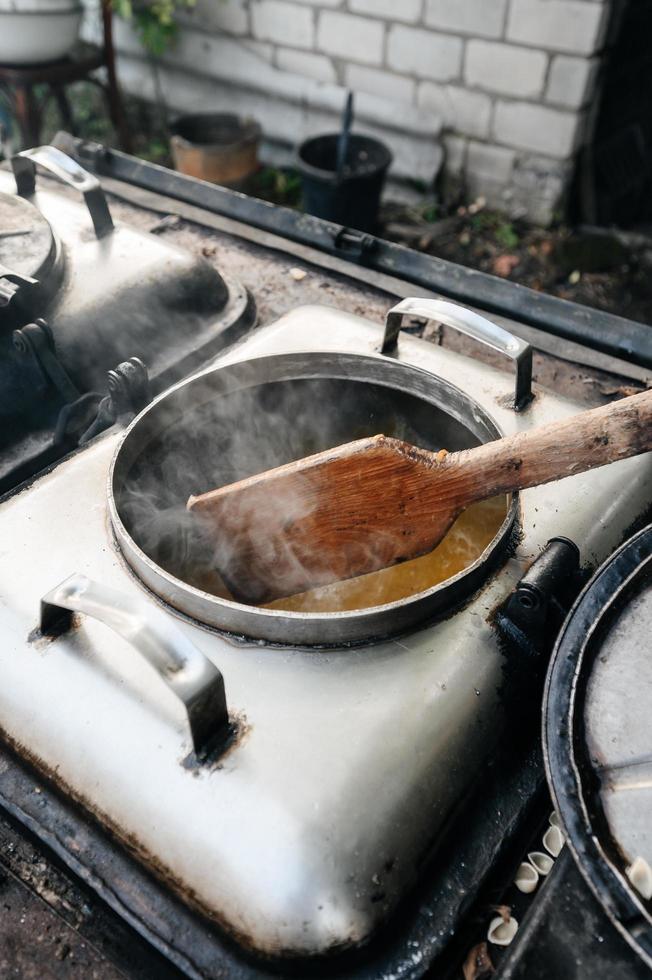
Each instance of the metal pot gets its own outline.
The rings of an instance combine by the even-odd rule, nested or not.
[[[548,780],[575,862],[611,922],[647,966],[652,968],[652,821],[650,817],[652,758],[651,745],[652,723],[652,666],[649,637],[652,626],[652,524],[625,542],[594,575],[577,602],[561,632],[549,667],[544,700],[543,743]]]
[[[189,495],[357,438],[381,431],[430,449],[462,449],[501,437],[501,431],[488,414],[467,394],[437,376],[383,355],[331,351],[269,355],[208,370],[168,390],[134,420],[115,453],[109,479],[109,508],[114,531],[125,558],[147,587],[177,610],[209,626],[266,641],[293,644],[339,644],[376,639],[411,628],[455,606],[477,589],[503,556],[518,506],[512,498],[503,525],[479,559],[460,573],[423,592],[395,602],[348,612],[302,613],[249,606],[215,596],[203,589],[201,579],[213,556],[205,556],[184,505]],[[447,303],[406,300],[389,313],[384,350],[393,346],[403,313],[417,312],[469,331],[514,355],[528,346],[476,315]]]

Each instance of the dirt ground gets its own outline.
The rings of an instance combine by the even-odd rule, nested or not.
[[[652,325],[652,238],[642,234],[602,228],[573,228],[560,224],[547,228],[538,227],[521,220],[512,220],[504,213],[488,208],[482,198],[459,205],[449,214],[441,204],[426,198],[422,204],[411,206],[386,201],[382,206],[378,234],[384,238],[465,266],[480,270],[559,297]],[[300,178],[293,172],[263,167],[251,182],[250,194],[279,204],[301,208]]]
[[[645,323],[652,323],[652,239],[643,235],[605,229],[582,228],[574,229],[561,225],[547,229],[512,220],[502,213],[488,208],[481,198],[440,217],[436,205],[412,208],[389,203],[383,207],[383,237],[448,260],[498,276],[559,297]]]

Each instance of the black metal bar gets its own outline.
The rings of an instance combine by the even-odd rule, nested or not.
[[[60,134],[55,142],[94,172],[191,204],[382,272],[397,276],[454,300],[537,327],[549,333],[652,369],[652,327],[545,294],[517,284],[326,221],[187,176],[97,144]]]

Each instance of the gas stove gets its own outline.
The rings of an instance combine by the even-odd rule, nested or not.
[[[43,839],[189,977],[298,975],[420,977],[443,948],[535,795],[538,753],[518,754],[539,726],[541,678],[554,636],[587,572],[610,555],[650,506],[651,458],[640,457],[520,494],[507,503],[503,524],[465,572],[399,601],[342,613],[296,613],[245,606],[203,590],[161,546],[151,546],[132,508],[139,468],[152,471],[158,510],[175,509],[200,463],[207,481],[225,464],[242,476],[278,450],[274,428],[291,422],[302,438],[342,441],[337,422],[325,431],[319,419],[352,415],[354,425],[403,424],[429,448],[460,448],[571,415],[584,406],[531,383],[529,345],[457,305],[408,300],[383,320],[321,305],[301,306],[243,336],[252,309],[245,290],[219,274],[230,295],[222,310],[241,310],[232,323],[191,317],[212,340],[175,359],[164,347],[135,348],[133,334],[117,354],[146,361],[153,388],[120,412],[103,412],[103,426],[86,425],[64,459],[1,501],[0,724],[5,741],[45,779],[36,801],[14,781],[12,804],[0,758],[0,795],[14,816],[35,830],[60,810]],[[426,342],[401,329],[413,313],[435,319],[502,354],[502,367]],[[105,248],[116,231],[92,232],[84,210],[48,191],[37,198],[52,227],[75,219],[79,241],[93,253]],[[38,267],[25,260],[17,275],[5,275],[6,311],[27,302]],[[171,262],[197,262],[165,242],[123,227],[130,251],[163,248]],[[44,306],[52,325],[78,322],[61,284]],[[158,455],[183,444],[203,419],[210,439],[192,442],[184,459]],[[137,308],[129,279],[123,283],[127,330]],[[65,373],[83,389],[72,348]],[[48,419],[55,426],[66,400],[61,391]],[[70,259],[60,283],[76,280]],[[209,355],[238,334],[240,343]],[[256,441],[242,438],[253,419]]]
[[[206,260],[178,249],[157,237],[114,223],[98,180],[54,147],[40,147],[13,158],[13,174],[0,171],[0,493],[8,490],[111,424],[118,415],[141,408],[151,396],[198,366],[252,325],[256,316],[252,298],[238,282],[226,279]],[[52,183],[37,189],[36,168],[45,170],[79,193],[83,200],[78,203],[63,196]]]
[[[169,391],[142,414],[125,436],[116,431],[99,438],[0,507],[0,532],[4,547],[2,684],[0,715],[6,736],[29,752],[32,759],[207,915],[261,956],[318,957],[367,942],[417,882],[420,871],[436,853],[442,829],[478,779],[511,716],[503,694],[506,659],[492,619],[552,537],[565,536],[580,546],[582,563],[596,564],[612,551],[649,502],[650,458],[638,458],[521,494],[519,506],[520,539],[460,609],[454,603],[445,617],[402,633],[398,638],[354,647],[342,641],[331,649],[294,646],[290,614],[277,616],[273,642],[212,629],[188,614],[168,576],[164,606],[130,571],[145,576],[132,554],[120,549],[110,525],[105,493],[113,453],[166,404]],[[204,373],[172,390],[177,392],[264,357],[318,349],[344,361],[351,352],[417,369],[473,394],[476,403],[506,434],[571,414],[579,407],[540,388],[522,411],[513,409],[513,379],[510,374],[404,335],[391,355],[380,354],[381,327],[338,310],[303,307],[262,329]],[[223,744],[201,762],[191,716],[132,648],[140,648],[165,678],[168,654],[146,652],[161,643],[199,671],[204,661],[219,668],[225,683],[229,727]],[[90,614],[53,630],[54,613],[67,609]],[[323,636],[332,645],[331,624],[342,614],[330,614]],[[38,631],[41,601],[49,613]],[[311,642],[319,642],[319,624],[312,624]],[[121,610],[139,625],[120,623]],[[351,638],[361,640],[356,622],[351,623]],[[36,567],[25,555],[42,554]]]

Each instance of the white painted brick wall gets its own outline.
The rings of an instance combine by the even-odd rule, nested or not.
[[[467,172],[481,178],[487,178],[503,186],[509,183],[516,157],[516,151],[471,140],[468,144],[466,160],[466,166]]]
[[[561,162],[551,158],[525,154],[517,156],[512,173],[510,184],[503,195],[510,210],[517,215],[526,215],[533,220],[545,223],[555,216],[559,202],[572,177],[572,170],[569,162]]]
[[[305,51],[301,51],[290,48],[278,47],[276,57],[276,63],[279,69],[299,75],[325,82],[335,83],[337,79],[335,67],[331,59],[323,55]]]
[[[445,81],[460,77],[462,62],[463,43],[461,39],[445,35],[441,35],[422,29],[393,25],[388,32],[387,65],[396,71],[414,74],[422,78]]]
[[[276,49],[274,45],[270,43],[254,40],[248,37],[240,39],[240,42],[245,49],[256,56],[256,57],[270,65],[273,64]]]
[[[353,13],[365,14],[389,20],[410,23],[416,23],[419,19],[422,7],[422,0],[348,0],[348,7]]]
[[[440,85],[426,81],[419,85],[417,99],[420,106],[434,110],[440,115],[445,125],[459,133],[481,137],[489,136],[492,103],[490,97],[483,93],[470,91],[461,87],[450,85]]]
[[[511,0],[506,35],[508,40],[557,51],[589,55],[593,53],[601,42],[606,19],[606,5],[588,0]]]
[[[498,143],[539,153],[547,154],[558,159],[566,159],[575,149],[578,133],[576,117],[573,113],[525,102],[516,102],[499,100],[495,108],[493,134]]]
[[[466,47],[464,69],[464,80],[468,85],[504,95],[528,98],[536,98],[542,94],[548,63],[548,56],[543,52],[504,43],[472,39],[467,42]]]
[[[392,72],[352,64],[345,67],[344,78],[346,87],[352,90],[374,94],[396,102],[413,103],[416,85],[415,79],[398,75]]]
[[[268,146],[281,156],[304,137],[336,126],[348,87],[356,93],[356,127],[385,140],[395,154],[394,174],[433,180],[446,147],[446,169],[461,175],[472,193],[484,193],[490,200],[517,213],[549,218],[567,184],[595,83],[607,18],[616,0],[197,0],[196,9],[181,14],[179,43],[164,58],[159,71],[171,108],[180,111],[233,111],[256,115],[261,120]],[[154,92],[140,45],[120,21],[116,19],[116,39],[125,86],[142,95]],[[83,0],[92,7],[99,0]]]
[[[253,37],[263,41],[269,41],[301,48],[312,48],[314,44],[314,17],[313,12],[297,4],[285,2],[285,0],[253,0],[251,7]]]
[[[382,61],[385,29],[385,25],[379,21],[335,11],[324,11],[319,14],[317,41],[318,48],[322,51],[340,58],[379,66]]]
[[[427,26],[442,31],[465,34],[478,37],[499,38],[502,34],[508,0],[426,0],[424,21]],[[397,0],[398,5],[402,0]]]
[[[595,78],[599,64],[599,58],[588,59],[563,55],[555,55],[552,60],[545,95],[545,101],[572,108],[578,108],[586,104],[590,98],[594,88]]]
[[[212,0],[197,0],[195,7],[185,13],[179,15],[180,21],[196,28],[202,27],[209,31],[222,31],[229,34],[241,36],[249,33],[249,20],[247,8],[243,0],[222,0],[218,4]]]
[[[446,169],[453,173],[459,174],[464,171],[466,162],[467,142],[465,138],[449,133],[444,135],[445,159]]]

